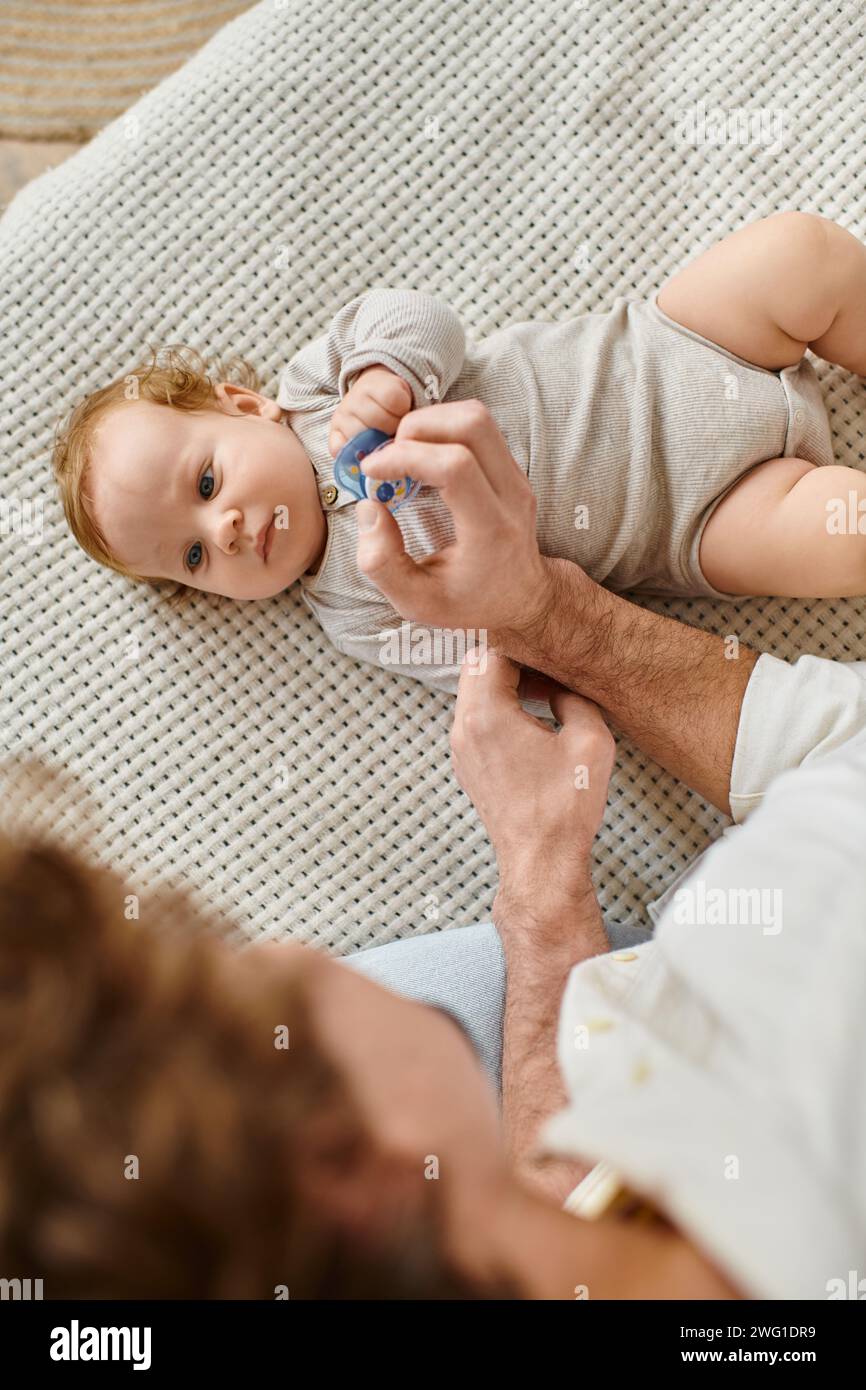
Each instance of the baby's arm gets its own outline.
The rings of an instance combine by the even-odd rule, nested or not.
[[[700,565],[709,583],[726,593],[796,597],[842,597],[866,594],[866,473],[839,465],[817,467],[802,459],[785,457],[758,464],[723,498],[708,521],[701,543]]]
[[[441,400],[464,366],[465,336],[459,317],[446,303],[422,291],[375,288],[353,299],[335,315],[327,332],[299,351],[286,366],[280,380],[278,403],[289,411],[309,409],[321,404],[322,395],[345,396],[360,370],[371,365],[383,365],[403,378],[411,389],[415,409]]]

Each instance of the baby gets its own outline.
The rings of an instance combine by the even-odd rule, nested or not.
[[[517,322],[468,347],[458,316],[443,302],[418,291],[375,288],[344,305],[325,332],[296,354],[282,372],[276,401],[245,383],[218,380],[170,349],[168,365],[135,370],[77,404],[54,450],[54,466],[68,523],[80,544],[96,559],[133,579],[179,585],[243,600],[273,597],[300,579],[304,600],[339,651],[453,692],[460,667],[451,659],[395,660],[393,638],[403,621],[356,565],[356,495],[335,481],[333,463],[343,444],[367,426],[393,435],[405,413],[435,402],[475,398],[485,404],[536,493],[540,551],[577,562],[597,581],[617,590],[684,595],[840,596],[866,593],[866,474],[835,465],[826,410],[806,350],[866,376],[866,248],[843,228],[814,214],[775,214],[740,229],[698,257],[649,300],[615,299],[610,310],[553,322]],[[455,538],[451,516],[436,490],[425,486],[396,512],[409,555],[420,560]]]

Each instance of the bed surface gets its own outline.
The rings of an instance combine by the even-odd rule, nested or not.
[[[155,881],[180,883],[237,924],[239,940],[293,936],[342,953],[401,936],[487,919],[495,886],[493,856],[482,827],[449,770],[449,699],[352,662],[331,650],[294,590],[267,601],[169,612],[156,595],[94,565],[67,535],[49,471],[53,425],[77,397],[121,372],[149,343],[188,342],[208,353],[241,354],[256,364],[271,395],[283,364],[351,297],[375,283],[423,288],[453,303],[474,338],[520,318],[557,318],[607,307],[617,294],[648,296],[683,263],[743,222],[792,206],[817,211],[866,236],[865,86],[850,81],[866,59],[866,21],[857,5],[733,0],[726,4],[472,3],[305,3],[250,9],[77,154],[21,191],[0,221],[0,355],[3,497],[43,506],[42,536],[5,531],[0,589],[0,755],[34,755],[72,772],[81,792],[30,805],[28,823],[72,838],[90,814],[96,852],[145,891]],[[726,822],[622,739],[594,875],[608,921],[646,926],[645,907]],[[655,600],[652,607],[788,658],[804,651],[848,660],[863,656],[863,602]],[[866,387],[845,373],[818,363],[839,461],[863,468]],[[765,138],[712,145],[695,137],[703,111],[765,113]]]

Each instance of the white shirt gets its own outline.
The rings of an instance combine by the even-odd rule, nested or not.
[[[604,1162],[634,1191],[650,1199],[749,1296],[764,1298],[826,1298],[853,1270],[866,1277],[866,785],[866,663],[838,663],[805,655],[791,666],[765,654],[755,666],[741,715],[732,774],[732,806],[742,827],[719,839],[669,893],[652,942],[577,964],[567,983],[559,1022],[558,1055],[570,1103],[541,1129],[545,1149]]]
[[[866,727],[866,661],[841,662],[804,654],[791,664],[765,653],[757,661],[744,696],[731,773],[730,799],[733,821],[741,824],[762,799],[771,781],[784,770],[821,758]]]

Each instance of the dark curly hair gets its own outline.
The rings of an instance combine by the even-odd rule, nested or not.
[[[465,1298],[514,1296],[513,1289],[473,1287],[442,1256],[433,1184],[422,1184],[421,1206],[390,1224],[374,1247],[345,1232],[303,1197],[303,1167],[327,1155],[328,1170],[361,1162],[371,1142],[341,1075],[317,1044],[308,1014],[304,971],[262,972],[256,988],[227,989],[227,928],[203,917],[186,896],[172,889],[138,899],[118,876],[45,839],[13,838],[0,831],[0,1271],[5,1276],[42,1278],[45,1298],[269,1298],[355,1298]],[[289,1050],[275,1048],[275,1026],[289,1027]]]

